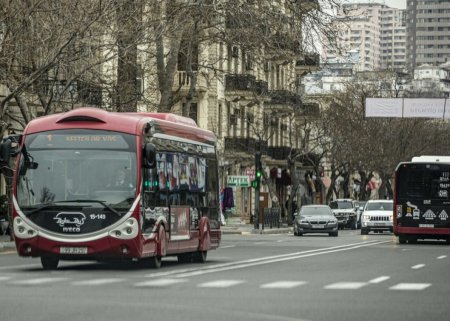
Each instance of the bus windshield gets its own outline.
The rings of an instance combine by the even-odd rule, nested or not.
[[[26,161],[22,155],[20,162],[20,175],[17,182],[17,198],[18,204],[26,214],[37,210],[47,204],[64,203],[64,206],[80,206],[81,202],[85,206],[98,207],[102,205],[109,207],[112,211],[129,209],[135,197],[136,185],[136,145],[134,136],[115,132],[93,130],[71,129],[34,134],[26,136],[25,145],[29,158],[35,165],[24,169]]]

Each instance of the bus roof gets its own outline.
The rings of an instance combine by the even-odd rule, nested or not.
[[[450,156],[441,156],[427,155],[423,155],[421,156],[417,156],[412,158],[411,162],[416,163],[450,163]]]
[[[115,131],[137,135],[141,135],[149,123],[155,123],[158,131],[165,134],[188,139],[200,142],[212,144],[216,143],[216,137],[211,131],[200,128],[196,124],[192,119],[174,114],[166,113],[149,113],[141,112],[131,113],[110,112],[97,108],[85,107],[75,109],[67,112],[54,114],[37,118],[29,122],[24,132],[26,134],[52,130],[71,129],[79,128]]]

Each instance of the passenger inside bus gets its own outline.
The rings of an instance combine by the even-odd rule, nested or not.
[[[113,185],[114,187],[118,187],[121,188],[121,187],[125,188],[129,188],[131,189],[135,187],[130,183],[129,178],[126,174],[124,170],[119,170],[114,184]]]

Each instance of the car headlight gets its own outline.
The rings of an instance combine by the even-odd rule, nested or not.
[[[393,215],[389,215],[389,221],[392,222],[393,222]]]
[[[329,219],[328,224],[336,224],[337,222],[337,220],[330,220]]]
[[[306,220],[301,220],[300,223],[303,224],[307,224],[310,223]]]
[[[364,215],[363,214],[362,219],[366,221],[370,220],[370,216],[368,215]]]

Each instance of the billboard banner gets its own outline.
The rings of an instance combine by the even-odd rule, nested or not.
[[[366,98],[365,115],[367,117],[407,118],[433,118],[450,119],[450,99],[440,98]]]
[[[405,98],[404,101],[403,118],[444,118],[444,111],[445,103],[446,99],[417,98]]]
[[[402,112],[403,98],[397,98],[366,98],[366,117],[380,117],[401,118],[402,116]]]

